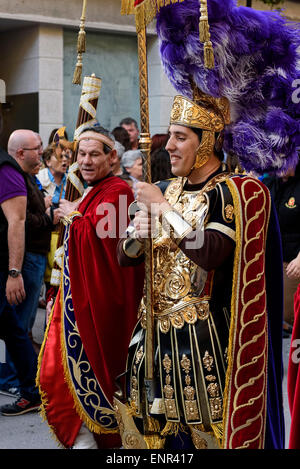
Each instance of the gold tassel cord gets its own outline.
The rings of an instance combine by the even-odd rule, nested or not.
[[[86,39],[85,24],[86,16],[87,0],[83,0],[82,13],[80,21],[80,29],[78,34],[77,45],[77,61],[76,66],[74,72],[72,84],[81,84],[82,76],[82,70],[83,66],[82,59],[82,54],[86,52]]]
[[[199,32],[199,36],[200,42],[204,44],[204,64],[207,69],[214,69],[215,65],[213,46],[211,40],[211,38],[208,17],[208,13],[207,0],[200,0],[200,9]]]
[[[121,15],[129,15],[134,13],[134,0],[122,0],[121,7]]]
[[[212,43],[213,42],[209,41],[204,44],[204,59],[205,67],[208,69],[212,69],[215,67],[214,54]]]

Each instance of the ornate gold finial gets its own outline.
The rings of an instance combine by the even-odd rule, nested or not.
[[[78,34],[77,47],[77,61],[76,66],[74,72],[72,84],[81,84],[82,72],[82,54],[87,51],[86,50],[86,33],[84,29],[85,27],[86,14],[87,0],[83,0],[82,15],[81,14],[80,25],[80,29]]]
[[[200,0],[200,13],[199,30],[199,34],[200,42],[204,44],[204,61],[205,67],[209,69],[213,69],[215,65],[214,54],[209,27],[208,14],[207,0]]]

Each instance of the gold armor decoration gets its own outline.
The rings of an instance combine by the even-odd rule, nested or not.
[[[175,245],[172,241],[159,222],[156,238],[153,239],[154,285],[154,316],[158,319],[160,331],[167,333],[172,326],[178,329],[183,327],[185,323],[194,324],[199,320],[206,320],[209,316],[209,298],[202,293],[207,279],[207,272],[193,262]],[[227,172],[216,176],[199,192],[186,192],[182,190],[184,179],[178,179],[171,182],[165,193],[165,197],[174,208],[185,219],[193,220],[196,225],[198,215],[206,201],[205,191],[209,191],[218,183],[224,181],[228,176]],[[139,310],[142,328],[146,329],[146,308],[143,298]]]
[[[129,407],[118,400],[114,397],[114,407],[116,419],[117,420],[123,447],[126,449],[148,449],[148,446],[142,434],[138,430],[135,424]]]
[[[205,320],[208,319],[210,311],[209,308],[209,302],[207,301],[202,301],[196,306],[198,318],[201,320]]]
[[[225,208],[225,221],[232,222],[234,215],[234,208],[231,204],[227,204]]]
[[[200,144],[197,150],[195,163],[194,164],[193,168],[199,168],[201,167],[208,162],[209,158],[212,153],[215,143],[215,136],[213,132],[204,130],[202,134],[202,139]]]
[[[222,398],[218,397],[214,398],[209,399],[210,407],[211,412],[212,420],[220,420],[222,419],[223,409],[223,403]]]
[[[188,127],[192,127],[213,132],[220,132],[224,127],[224,123],[221,115],[217,115],[214,109],[211,110],[201,105],[199,105],[185,97],[178,95],[174,98],[173,106],[171,111],[170,124],[180,125]]]
[[[212,375],[208,375],[204,378],[209,382],[213,382],[216,381],[216,376]]]
[[[214,363],[214,361],[213,357],[209,355],[208,351],[206,351],[203,358],[203,363],[205,368],[209,371],[211,371]]]
[[[162,363],[163,363],[164,368],[167,374],[169,374],[171,370],[172,366],[172,364],[171,360],[167,354],[165,354],[165,356]]]
[[[191,368],[191,363],[187,356],[184,354],[183,353],[182,359],[180,363],[182,367],[186,374],[188,374]]]
[[[172,369],[172,362],[169,356],[166,353],[162,362],[164,369],[166,373],[165,381],[165,385],[163,389],[164,397],[165,411],[168,419],[177,419],[178,416],[175,399],[173,398],[175,391],[171,383],[171,378],[170,373]]]
[[[144,356],[144,347],[140,346],[136,353],[133,366],[132,369],[132,373],[133,373],[130,380],[130,393],[131,405],[138,414],[139,412],[139,384],[137,376],[138,372],[138,368]]]
[[[205,320],[209,314],[209,298],[202,294],[207,278],[207,273],[193,262],[171,241],[160,222],[156,237],[153,241],[154,277],[154,316],[158,319],[160,330],[166,334],[172,326],[177,329],[182,328],[185,323],[195,324],[198,319]],[[196,225],[199,211],[203,209],[206,199],[203,193],[182,192],[181,181],[174,181],[169,186],[165,194],[168,201],[172,201],[175,209],[184,218],[191,220]],[[142,327],[145,327],[145,320],[146,308],[143,299],[139,311]]]
[[[220,393],[220,389],[218,384],[216,383],[211,383],[207,388],[207,390],[210,396],[213,397],[219,397]]]
[[[196,400],[188,400],[188,398],[185,402],[185,407],[187,419],[188,422],[193,421],[199,420],[199,413],[197,404]],[[193,390],[195,393],[194,387]]]
[[[191,362],[189,358],[184,353],[180,362],[181,366],[186,375],[185,378],[185,383],[186,385],[183,392],[185,399],[185,407],[187,422],[194,422],[200,419],[200,415],[197,403],[195,399],[196,390],[191,384],[191,379],[190,375],[191,367]]]
[[[194,425],[189,428],[191,428],[191,432],[193,443],[196,449],[208,449],[208,444],[206,440],[201,435],[200,437],[200,433],[197,429],[197,426]],[[202,434],[204,433],[202,432],[201,432]]]

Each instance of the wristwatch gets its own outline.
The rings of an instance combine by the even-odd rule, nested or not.
[[[12,269],[8,271],[8,275],[14,278],[18,277],[21,273],[21,271],[13,268],[14,269]]]

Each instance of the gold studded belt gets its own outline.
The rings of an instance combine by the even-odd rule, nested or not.
[[[192,297],[189,297],[184,300],[163,311],[154,311],[154,317],[158,320],[160,328],[163,332],[168,332],[171,325],[177,329],[181,329],[185,323],[191,324],[195,324],[198,319],[203,321],[208,319],[210,312],[209,301],[209,297],[196,298]],[[146,312],[143,303],[142,303],[140,311],[141,315],[141,324],[143,328],[145,328],[146,322]]]

